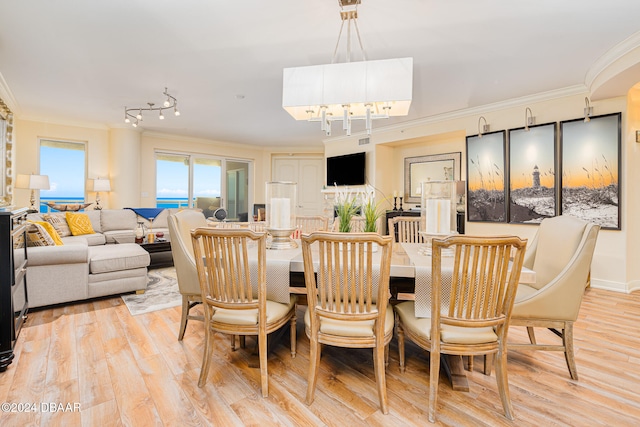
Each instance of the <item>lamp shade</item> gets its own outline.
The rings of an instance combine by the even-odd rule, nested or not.
[[[387,110],[389,116],[403,116],[408,114],[412,98],[412,83],[413,57],[392,59],[329,64],[314,66],[287,68],[283,69],[283,108],[297,120],[308,120],[310,111],[318,112],[321,106],[327,107],[327,114],[342,117],[345,105],[349,105],[351,114],[355,116],[362,116],[366,114],[366,104],[372,104],[374,111],[382,112],[384,106],[391,107]]]
[[[107,192],[111,191],[110,183],[110,179],[101,179],[100,178],[92,180],[92,189],[89,191],[100,192]]]
[[[28,175],[24,174],[18,174],[16,181],[16,188],[38,190],[49,190],[50,188],[49,179],[47,175],[38,175],[32,174]]]

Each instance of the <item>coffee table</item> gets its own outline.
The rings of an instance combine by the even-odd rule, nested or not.
[[[141,247],[147,251],[150,255],[151,260],[149,268],[169,267],[174,265],[171,250],[171,244],[167,241],[162,242],[146,243],[139,244]]]

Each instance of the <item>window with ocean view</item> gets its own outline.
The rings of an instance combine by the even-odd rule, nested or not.
[[[166,208],[192,207],[201,208],[206,217],[210,217],[216,209],[222,207],[228,209],[228,219],[239,220],[240,214],[248,211],[248,181],[250,161],[229,160],[199,155],[156,152],[156,206]],[[227,188],[225,193],[223,185],[225,178],[227,183]],[[227,168],[227,176],[223,171]]]
[[[84,143],[40,139],[40,174],[49,176],[50,190],[40,190],[40,211],[46,213],[49,209],[46,202],[54,202],[59,204],[74,203],[83,203],[85,199],[85,189],[86,151]]]

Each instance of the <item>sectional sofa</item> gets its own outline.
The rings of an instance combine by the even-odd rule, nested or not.
[[[147,268],[150,262],[150,256],[143,248],[135,243],[135,232],[138,222],[144,222],[148,231],[151,225],[154,233],[162,231],[170,241],[167,218],[171,210],[165,209],[154,219],[152,224],[129,209],[103,209],[83,212],[89,217],[94,233],[62,237],[62,246],[38,246],[28,247],[27,285],[30,308],[134,291],[145,291],[147,284]],[[33,213],[28,215],[28,220],[39,221],[46,221],[45,214]],[[64,218],[65,212],[51,214]]]

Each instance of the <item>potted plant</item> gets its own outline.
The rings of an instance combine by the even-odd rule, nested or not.
[[[375,190],[371,185],[367,185],[365,191],[363,203],[362,208],[362,214],[365,219],[365,223],[364,232],[377,232],[377,223],[383,212],[378,209],[379,205],[375,203]]]
[[[351,232],[351,218],[357,213],[358,207],[356,201],[356,197],[349,192],[348,189],[338,190],[336,185],[336,203],[335,207],[339,224],[339,232]]]

